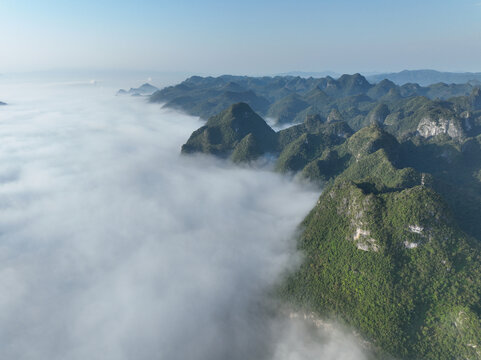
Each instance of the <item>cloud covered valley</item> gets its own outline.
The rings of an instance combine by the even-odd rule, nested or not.
[[[115,97],[115,88],[96,84],[0,83],[0,99],[10,104],[0,109],[0,342],[0,359],[122,360],[127,359],[204,360],[273,358],[285,360],[324,359],[363,359],[365,355],[353,337],[339,330],[323,333],[303,324],[301,320],[290,320],[264,315],[264,295],[282,273],[298,263],[300,256],[295,250],[295,233],[297,226],[316,202],[320,192],[263,168],[235,167],[226,162],[207,157],[180,156],[180,146],[201,123],[198,119],[147,104],[143,98]]]

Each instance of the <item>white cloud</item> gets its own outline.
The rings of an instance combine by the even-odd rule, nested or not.
[[[179,156],[180,145],[200,123],[194,118],[160,110],[158,106],[145,104],[141,98],[114,98],[115,90],[99,86],[95,87],[30,84],[2,84],[0,92],[11,105],[0,109],[0,293],[0,359],[120,360],[125,359],[238,359],[257,358],[269,351],[279,352],[277,341],[291,343],[296,335],[285,324],[274,331],[272,324],[262,317],[259,305],[264,292],[296,258],[292,237],[297,225],[314,204],[318,194],[269,171],[234,167],[212,158]],[[300,354],[288,349],[286,359],[311,359],[321,345],[313,344]],[[270,343],[275,333],[281,339]]]

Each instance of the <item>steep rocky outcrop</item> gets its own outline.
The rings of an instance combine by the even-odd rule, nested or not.
[[[444,134],[446,134],[454,139],[461,139],[465,137],[463,128],[461,122],[457,119],[448,119],[444,118],[434,119],[430,117],[424,117],[419,123],[417,128],[417,132],[424,138],[428,138]]]

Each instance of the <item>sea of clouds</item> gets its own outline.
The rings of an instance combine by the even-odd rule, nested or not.
[[[294,360],[317,359],[364,359],[364,354],[356,339],[339,331],[326,331],[304,324],[302,320],[264,314],[264,295],[284,271],[296,266],[300,257],[295,250],[295,229],[315,203],[320,192],[274,173],[268,168],[235,167],[225,161],[203,156],[186,157],[179,154],[180,146],[201,123],[198,119],[163,109],[158,105],[147,104],[144,98],[115,97],[115,88],[93,82],[4,82],[0,81],[0,100],[10,104],[0,108],[0,359],[96,360],[155,359],[170,360],[273,359]]]

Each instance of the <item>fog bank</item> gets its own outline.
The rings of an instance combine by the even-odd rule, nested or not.
[[[180,146],[201,123],[196,119],[146,104],[143,98],[115,97],[115,89],[93,84],[37,83],[0,84],[0,99],[10,103],[0,110],[0,359],[117,359],[199,359],[250,359],[268,356],[278,359],[363,358],[356,342],[343,336],[323,342],[305,342],[305,325],[285,320],[268,320],[262,317],[262,300],[264,293],[286,269],[295,266],[298,259],[293,238],[296,227],[315,203],[319,193],[265,169],[240,168],[207,156],[185,157],[179,155]]]

